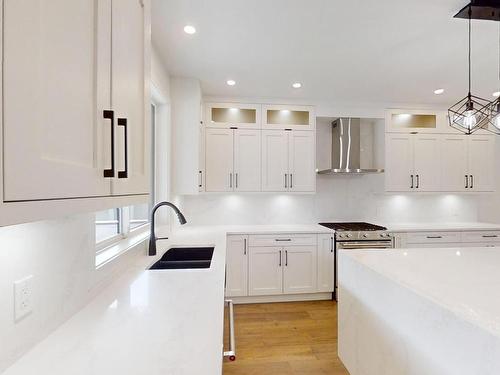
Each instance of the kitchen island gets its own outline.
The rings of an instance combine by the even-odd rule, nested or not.
[[[339,357],[352,375],[386,375],[390,374],[441,375],[500,374],[500,271],[500,250],[492,248],[428,248],[424,249],[406,249],[386,251],[372,250],[341,251],[339,257],[339,310],[338,314],[339,338]]]

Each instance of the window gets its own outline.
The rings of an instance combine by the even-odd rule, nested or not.
[[[95,231],[96,243],[106,242],[111,239],[115,238],[121,233],[120,224],[120,209],[116,208],[103,211],[97,212],[95,222]]]
[[[100,211],[95,214],[95,230],[96,252],[96,267],[119,255],[135,244],[136,235],[140,236],[139,240],[143,240],[144,235],[148,236],[146,230],[148,228],[150,209],[148,203],[128,206]],[[121,240],[127,240],[122,243]]]

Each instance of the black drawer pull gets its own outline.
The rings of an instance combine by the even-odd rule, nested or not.
[[[486,238],[496,238],[499,236],[497,235],[484,235],[481,237]]]
[[[119,126],[123,126],[124,128],[124,161],[125,169],[122,171],[118,171],[118,178],[128,178],[128,152],[127,131],[127,119],[125,118],[118,118],[117,121],[117,125]]]
[[[275,239],[275,241],[282,242],[289,242],[292,240],[290,239]]]
[[[432,239],[440,239],[443,237],[441,236],[428,236],[425,238]]]
[[[104,110],[103,113],[103,118],[105,119],[109,119],[111,122],[111,168],[109,169],[104,169],[103,174],[104,178],[111,178],[115,177],[115,164],[114,133],[114,111],[110,110]]]

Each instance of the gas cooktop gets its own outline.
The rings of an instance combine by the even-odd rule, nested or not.
[[[338,222],[334,223],[320,223],[318,224],[336,231],[380,231],[387,230],[387,228],[380,226],[364,222]]]

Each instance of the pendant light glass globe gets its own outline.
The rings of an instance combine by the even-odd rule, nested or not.
[[[497,134],[500,134],[500,99],[497,99],[491,103],[490,110],[489,118],[489,122],[492,127],[491,131],[492,131]]]

